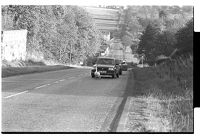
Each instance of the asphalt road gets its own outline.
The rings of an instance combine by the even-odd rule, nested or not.
[[[72,132],[97,132],[101,131],[105,132],[110,130],[110,125],[116,114],[118,107],[122,101],[127,81],[127,72],[125,72],[119,78],[115,79],[110,78],[94,79],[91,78],[89,69],[68,69],[66,70],[55,71],[49,72],[32,74],[2,78],[2,131],[5,132]]]

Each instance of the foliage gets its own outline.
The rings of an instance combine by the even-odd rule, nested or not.
[[[45,59],[54,59],[60,62],[65,63],[70,63],[70,57],[73,63],[77,63],[90,56],[94,55],[97,51],[101,43],[101,34],[96,28],[91,18],[85,10],[79,7],[75,6],[62,6],[58,5],[48,6],[24,5],[11,5],[7,6],[3,6],[2,9],[3,23],[2,21],[3,30],[11,30],[28,29],[28,40],[27,49],[28,51],[35,50],[43,52]]]
[[[169,31],[165,31],[157,35],[155,42],[156,50],[155,54],[156,54],[157,57],[159,55],[170,56],[174,49],[175,49],[176,39],[174,35],[175,34]]]
[[[161,26],[164,25],[164,28],[166,24],[163,24],[159,25],[158,22],[154,22],[154,25],[151,23],[147,26],[140,39],[138,51],[139,54],[144,53],[145,53],[147,62],[149,61],[153,63],[155,62],[157,57],[161,55],[168,56],[166,57],[171,57],[173,51],[177,49],[178,49],[178,53],[175,54],[178,55],[179,55],[187,53],[192,53],[193,49],[193,20],[192,18],[184,27],[180,28],[178,27],[175,31],[170,28],[171,29],[166,28],[163,30]]]
[[[132,44],[132,40],[130,36],[126,35],[125,34],[122,38],[122,42],[124,46],[130,46]]]
[[[141,45],[144,45],[139,42],[145,42],[140,40],[145,38],[140,37],[144,34],[144,32],[149,25],[153,25],[158,28],[160,29],[158,35],[149,41],[152,45],[148,45],[150,49],[154,43],[155,47],[156,51],[157,49],[155,56],[150,56],[152,57],[148,59],[150,60],[154,60],[157,54],[158,55],[168,55],[175,49],[176,39],[175,33],[185,25],[191,18],[193,14],[193,10],[191,6],[185,6],[181,7],[175,6],[128,6],[127,8],[123,10],[120,14],[120,21],[119,30],[115,32],[114,33],[113,35],[122,39],[126,45],[126,41],[130,45],[133,52],[135,52],[138,48],[139,53],[142,47],[138,47]],[[133,42],[128,42],[131,41]]]
[[[156,52],[157,47],[156,44],[156,39],[159,33],[159,28],[152,24],[149,24],[143,33],[140,39],[139,47],[138,49],[138,53],[140,54],[144,53],[146,58],[146,61],[151,61],[155,59],[158,53],[159,52]]]
[[[193,53],[193,32],[194,28],[193,17],[186,25],[186,26],[178,30],[177,34],[176,32],[176,37],[177,41],[176,48],[178,48],[179,52],[177,53],[180,55],[182,54]]]

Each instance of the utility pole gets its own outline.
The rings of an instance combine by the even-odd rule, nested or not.
[[[145,55],[143,52],[141,55],[142,65],[142,67],[144,67],[144,63]]]
[[[144,62],[143,64],[144,56],[142,56],[142,67],[144,67]]]

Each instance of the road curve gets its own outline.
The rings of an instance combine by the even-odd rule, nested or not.
[[[32,74],[10,77],[2,79],[2,132],[90,132],[109,131],[109,127],[116,113],[118,106],[121,103],[126,86],[127,80],[127,72],[124,72],[123,75],[116,79],[109,78],[95,79],[90,78],[90,69],[67,69],[69,70],[64,70],[41,73]]]

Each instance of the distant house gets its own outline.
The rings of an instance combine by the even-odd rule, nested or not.
[[[12,30],[8,31],[2,31],[1,52],[2,61],[3,60],[11,61],[14,60],[25,60],[26,58],[26,50],[27,34],[27,30]]]

